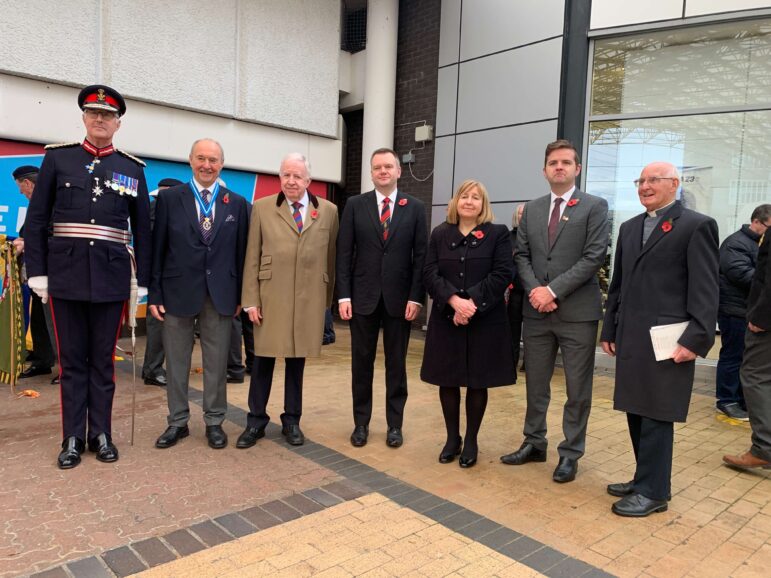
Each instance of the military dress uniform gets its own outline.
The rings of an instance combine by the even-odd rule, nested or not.
[[[86,141],[48,146],[26,218],[25,251],[28,277],[47,276],[61,366],[61,392],[63,435],[65,442],[73,436],[94,450],[97,438],[104,433],[111,439],[111,413],[115,386],[113,357],[125,303],[129,297],[132,268],[130,220],[137,282],[140,287],[148,287],[150,267],[150,238],[149,198],[143,170],[144,162],[111,146],[99,149]],[[52,237],[47,229],[52,222]]]

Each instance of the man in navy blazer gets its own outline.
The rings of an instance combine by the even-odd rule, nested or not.
[[[206,436],[210,447],[217,449],[227,447],[227,437],[221,426],[226,412],[226,375],[232,318],[240,312],[241,285],[248,229],[248,206],[244,198],[219,185],[218,178],[224,163],[224,153],[219,143],[210,139],[200,139],[193,144],[189,159],[194,174],[190,182],[163,190],[158,196],[153,234],[153,268],[148,302],[151,314],[163,322],[163,342],[167,360],[168,427],[155,443],[157,448],[169,448],[189,434],[188,423],[190,414],[187,394],[194,335],[194,322],[197,317],[200,325],[204,388],[203,405]]]
[[[350,441],[356,448],[366,444],[372,409],[372,390],[375,360],[379,330],[383,327],[386,374],[386,391],[387,445],[398,448],[403,442],[402,430],[403,413],[407,398],[406,355],[412,321],[417,317],[423,299],[422,274],[427,246],[427,231],[424,204],[416,198],[397,190],[397,181],[401,173],[398,157],[392,149],[380,148],[371,155],[371,173],[375,190],[350,198],[343,213],[337,245],[337,288],[341,319],[351,321],[353,410],[355,427]]]

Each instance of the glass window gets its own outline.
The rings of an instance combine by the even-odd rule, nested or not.
[[[687,207],[715,218],[719,226],[721,240],[749,221],[749,216],[757,205],[771,201],[769,182],[771,178],[771,111],[746,112],[614,121],[591,122],[589,130],[589,150],[586,175],[586,190],[608,199],[613,224],[612,232],[614,240],[621,223],[643,211],[633,181],[638,178],[643,166],[653,161],[669,161],[681,171],[682,184],[678,196]]]
[[[612,221],[613,251],[618,229],[622,223],[643,210],[632,181],[638,177],[643,166],[654,161],[669,161],[681,171],[682,183],[678,196],[686,206],[715,218],[719,226],[721,241],[749,221],[750,214],[757,205],[771,202],[771,42],[771,20],[747,20],[738,22],[652,32],[595,41],[588,129],[588,147],[584,172],[585,190],[608,199]]]
[[[597,40],[594,47],[591,116],[674,111],[723,107],[751,107],[771,105],[771,20],[751,20],[694,28],[683,28],[647,33],[643,35]]]

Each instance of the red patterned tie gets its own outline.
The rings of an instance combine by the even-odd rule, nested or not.
[[[302,216],[300,210],[303,204],[299,202],[294,202],[292,205],[294,209],[293,212],[293,217],[296,224],[300,233],[302,232],[303,226]]]
[[[552,247],[556,239],[558,226],[560,217],[560,206],[563,201],[562,197],[557,197],[554,202],[554,207],[552,211],[548,225],[548,230],[549,246]]]
[[[389,204],[390,201],[388,197],[384,197],[382,210],[380,216],[380,221],[383,228],[383,241],[387,240],[391,214]]]

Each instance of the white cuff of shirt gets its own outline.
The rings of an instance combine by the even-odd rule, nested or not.
[[[548,285],[546,286],[549,291],[555,300],[556,298],[557,300],[557,295]]]

